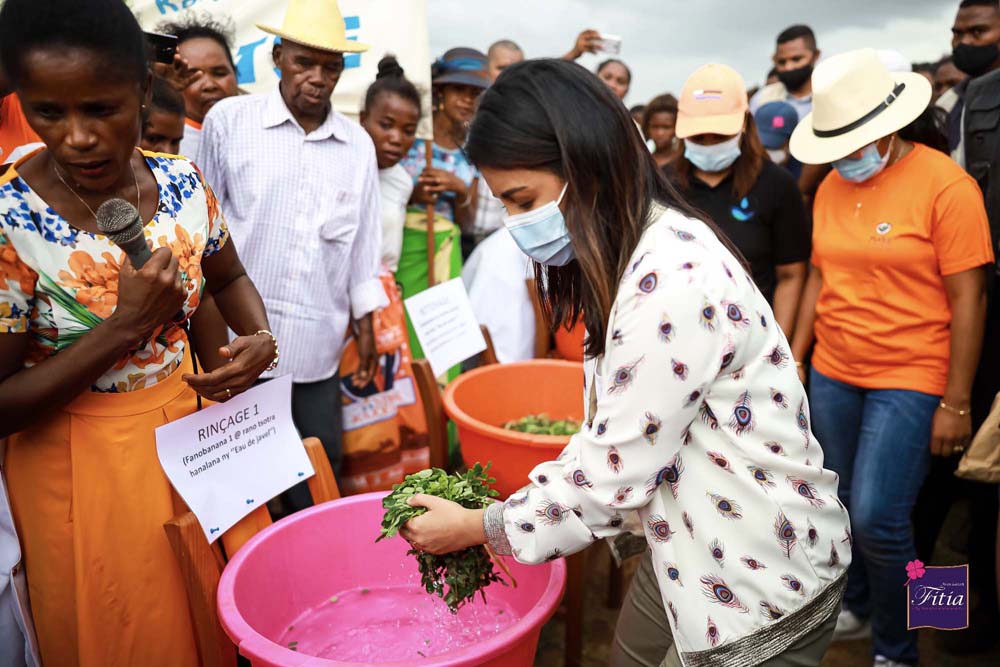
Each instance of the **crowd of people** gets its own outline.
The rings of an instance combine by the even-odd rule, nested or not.
[[[430,510],[401,531],[419,549],[440,553],[479,543],[531,563],[570,553],[622,530],[622,513],[636,509],[651,547],[631,586],[612,649],[613,665],[737,664],[750,651],[765,664],[818,665],[830,641],[870,637],[876,667],[917,665],[917,633],[906,628],[906,563],[931,560],[948,510],[967,503],[972,627],[949,647],[989,645],[997,619],[997,487],[952,474],[1000,392],[1000,173],[1000,2],[960,0],[951,30],[953,53],[935,63],[911,63],[897,51],[868,49],[824,55],[812,28],[795,24],[778,34],[765,84],[753,89],[732,66],[706,62],[681,87],[626,109],[634,72],[616,55],[588,71],[573,61],[606,50],[601,32],[584,29],[564,55],[528,54],[512,39],[449,49],[432,63],[431,138],[417,138],[423,95],[394,55],[382,57],[356,123],[330,106],[348,55],[370,47],[348,37],[335,0],[293,3],[280,27],[258,26],[278,38],[271,55],[281,80],[273,90],[249,95],[239,87],[230,28],[209,15],[192,13],[155,29],[177,38],[174,62],[150,65],[145,35],[122,0],[6,0],[0,9],[0,424],[17,564],[10,620],[0,585],[0,651],[12,651],[16,665],[196,665],[199,661],[182,582],[161,527],[175,512],[174,495],[155,455],[154,428],[195,411],[201,398],[221,403],[276,375],[292,375],[292,416],[301,436],[320,438],[336,474],[342,465],[341,358],[348,332],[359,354],[350,382],[364,387],[378,372],[375,314],[392,301],[461,275],[501,363],[547,354],[585,361],[586,425],[560,459],[536,468],[522,493],[475,515],[432,497],[416,499]],[[101,233],[99,208],[114,197],[135,206],[154,253],[138,267]],[[304,482],[284,493],[271,509],[286,515],[312,504]],[[412,354],[423,354],[411,327]]]

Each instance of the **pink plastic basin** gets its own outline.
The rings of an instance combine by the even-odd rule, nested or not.
[[[376,543],[383,514],[381,503],[384,493],[370,493],[330,502],[299,512],[263,530],[243,546],[229,562],[222,575],[218,591],[218,609],[223,629],[255,667],[358,667],[365,663],[346,662],[312,657],[291,650],[277,642],[290,623],[304,611],[319,604],[336,592],[358,587],[399,585],[420,580],[415,559],[406,555],[409,546],[401,537]],[[508,565],[519,586],[515,588],[493,584],[486,594],[504,600],[520,617],[517,622],[476,645],[421,661],[419,667],[464,667],[478,665],[497,667],[532,667],[540,630],[557,608],[566,578],[565,563],[561,560],[537,566],[526,566],[507,559]],[[413,662],[393,662],[380,665],[399,667]]]
[[[484,366],[464,374],[449,384],[444,393],[444,407],[447,414],[456,424],[463,457],[467,465],[492,462],[490,473],[497,481],[495,488],[504,499],[530,482],[527,476],[536,465],[555,459],[570,441],[569,436],[541,436],[503,429],[502,424],[530,415],[546,414],[553,419],[583,420],[583,365],[575,361],[540,360]]]

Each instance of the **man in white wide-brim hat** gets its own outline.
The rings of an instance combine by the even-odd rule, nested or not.
[[[906,565],[917,558],[910,517],[933,457],[960,456],[971,437],[970,397],[982,340],[985,311],[985,266],[993,262],[989,229],[981,195],[975,181],[944,153],[914,140],[915,131],[903,131],[927,110],[932,88],[922,74],[889,71],[872,48],[837,55],[819,64],[812,77],[813,111],[798,124],[790,140],[791,153],[805,164],[832,163],[834,168],[817,190],[813,211],[812,265],[792,342],[792,357],[805,360],[815,339],[809,372],[812,429],[823,447],[824,465],[839,474],[839,496],[850,512],[853,549],[842,609],[833,640],[871,636],[874,667],[904,667],[918,664],[917,633],[909,630]]]
[[[319,437],[337,473],[341,458],[341,404],[338,371],[345,333],[352,322],[357,330],[360,365],[353,379],[363,387],[374,375],[377,360],[372,327],[372,312],[387,304],[378,276],[381,238],[379,191],[375,151],[370,137],[360,126],[333,110],[330,99],[344,69],[344,53],[364,53],[369,46],[347,38],[344,20],[335,0],[290,0],[282,27],[257,26],[282,39],[273,47],[273,59],[282,76],[277,90],[270,93],[233,97],[218,102],[206,116],[200,154],[202,172],[217,194],[246,269],[262,296],[281,350],[280,366],[267,376],[293,374],[292,409],[295,423],[302,437]],[[304,482],[282,496],[284,509],[294,511],[312,504]]]

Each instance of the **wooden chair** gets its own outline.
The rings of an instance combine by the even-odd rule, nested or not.
[[[449,443],[447,423],[447,418],[444,411],[441,389],[428,361],[424,359],[414,359],[411,365],[415,381],[424,411],[428,432],[428,438],[430,450],[430,466],[447,470],[449,469]]]
[[[496,354],[495,349],[491,335],[486,325],[480,325],[480,329],[486,344],[486,349],[479,354],[479,366],[485,366],[499,363]]]
[[[186,587],[192,620],[196,635],[201,667],[234,667],[237,661],[236,648],[221,627],[217,614],[216,597],[220,577],[227,560],[226,554],[233,555],[255,534],[273,522],[265,506],[261,506],[224,533],[220,540],[210,545],[205,538],[202,528],[193,513],[185,510],[163,525],[174,553]],[[339,498],[340,493],[328,459],[320,441],[315,438],[307,438],[302,442],[316,473],[306,481],[314,502],[318,504]]]

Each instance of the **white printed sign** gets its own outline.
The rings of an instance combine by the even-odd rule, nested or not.
[[[167,477],[198,519],[209,542],[213,542],[246,515],[280,493],[312,476],[314,471],[291,417],[291,375],[285,375],[252,388],[225,403],[213,405],[189,416],[157,428],[155,432],[158,457]]]
[[[409,80],[416,84],[425,102],[419,136],[430,137],[430,91],[431,87],[427,0],[339,0],[338,4],[344,17],[348,38],[370,45],[371,49],[363,54],[345,54],[345,69],[333,96],[334,109],[355,118],[361,109],[365,93],[375,78],[378,62],[386,53],[395,55]],[[232,24],[235,29],[234,57],[240,87],[250,92],[269,92],[277,88],[278,76],[270,56],[276,37],[257,28],[257,23],[280,28],[288,5],[287,0],[131,0],[130,4],[144,30],[154,30],[159,23],[205,13]]]
[[[428,289],[406,299],[404,303],[423,351],[436,376],[442,375],[451,367],[485,350],[486,343],[472,309],[464,283],[459,277]]]

